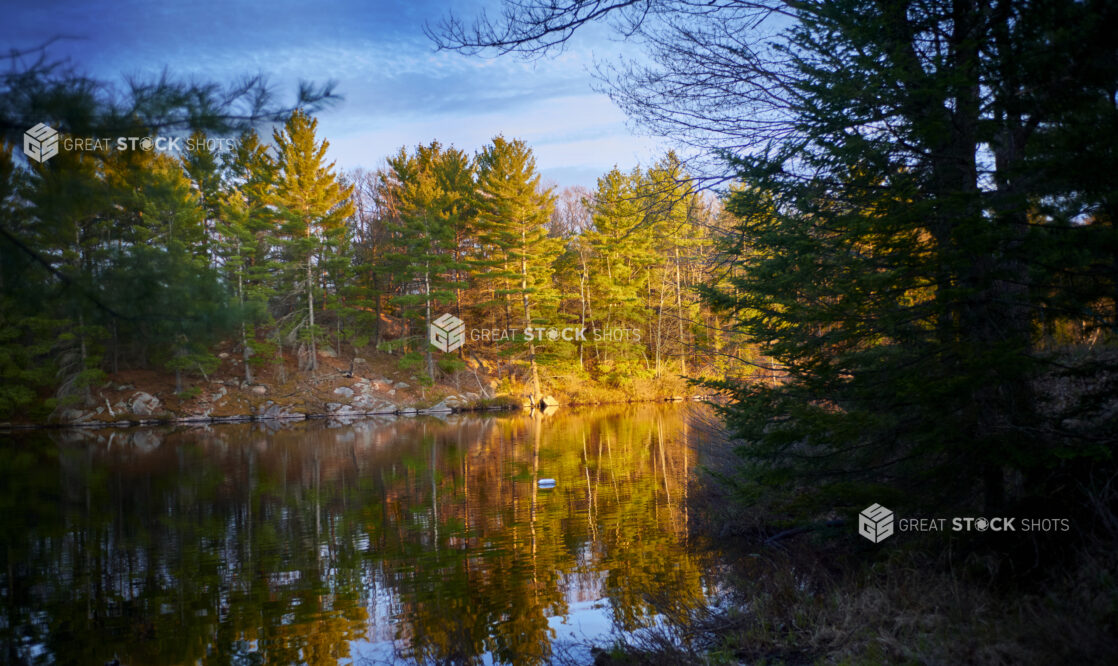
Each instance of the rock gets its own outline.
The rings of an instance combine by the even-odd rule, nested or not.
[[[539,405],[542,408],[546,408],[550,406],[558,406],[560,402],[552,396],[549,395],[544,397],[540,400]]]
[[[432,406],[419,411],[423,413],[441,413],[452,412],[453,408],[448,405],[446,399]]]
[[[186,424],[191,424],[208,423],[212,420],[208,409],[201,414],[193,414],[184,416],[173,420],[175,423]]]
[[[327,414],[331,416],[355,416],[359,414],[359,411],[350,405],[341,403],[327,403],[326,409]]]
[[[221,359],[225,359],[229,358],[229,354],[225,352],[222,352],[217,355]]]
[[[337,356],[336,352],[332,348],[328,347],[321,347],[317,350],[319,355],[324,357],[331,358],[336,358]]]
[[[59,415],[60,422],[68,424],[77,424],[89,422],[93,416],[93,412],[85,412],[79,409],[65,409]]]
[[[354,397],[354,391],[347,387],[342,386],[334,389],[333,393],[341,396],[347,399]]]
[[[449,407],[455,410],[461,409],[467,405],[468,401],[465,397],[457,395],[451,395],[444,399],[443,403],[444,403]]]
[[[362,364],[366,364],[367,362],[368,361],[364,358],[360,357],[354,357],[353,361],[351,362],[355,365]]]
[[[406,383],[401,381],[394,384],[394,387],[398,389],[406,389],[410,386]]]
[[[390,389],[387,393],[388,395],[393,396],[396,394],[396,390],[394,389]]]
[[[306,415],[304,413],[292,411],[286,406],[276,404],[269,400],[256,409],[256,419],[261,420],[297,419],[305,419]]]
[[[268,390],[266,386],[260,385],[255,385],[251,387],[251,393],[258,395],[266,395]]]
[[[134,394],[130,400],[130,409],[133,414],[140,416],[149,416],[154,415],[161,406],[160,400],[156,397],[145,392],[140,391]]]
[[[404,408],[400,410],[400,414],[406,416],[415,416],[417,413],[417,409],[408,407],[410,408]]]
[[[353,401],[353,407],[362,413],[367,414],[394,414],[398,409],[397,405],[371,396],[362,395]]]

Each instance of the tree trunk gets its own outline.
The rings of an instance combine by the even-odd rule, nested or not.
[[[250,362],[252,351],[248,343],[247,329],[244,318],[243,267],[238,267],[238,302],[241,308],[241,319],[240,328],[242,347],[242,358],[244,366],[244,370],[245,382],[249,384],[255,383]],[[238,242],[237,247],[239,256],[240,246]]]
[[[681,375],[686,375],[687,371],[686,358],[688,350],[685,339],[684,313],[682,305],[679,252],[678,246],[675,250],[675,283],[678,327],[680,354],[680,369]]]
[[[431,307],[429,261],[425,266],[424,280],[425,296],[425,311],[426,335],[430,335],[432,322]],[[426,358],[428,374],[433,385],[435,380],[434,364],[432,350],[432,346],[429,339],[424,339],[424,347],[426,351]]]
[[[314,286],[312,272],[312,262],[311,255],[308,255],[306,267],[306,281],[308,301],[308,312],[310,339],[310,350],[307,368],[313,375],[317,369],[317,352],[315,340],[314,296],[313,294]]]
[[[522,227],[521,266],[521,288],[523,300],[525,323],[525,331],[533,326],[530,314],[530,305],[527,282],[526,231]],[[542,398],[538,373],[534,341],[529,341],[529,358],[530,372],[533,390],[533,401],[537,402]]]

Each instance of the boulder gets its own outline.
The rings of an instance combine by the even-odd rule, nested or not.
[[[277,404],[270,400],[255,409],[255,415],[257,420],[306,419],[305,414],[291,410],[289,407]]]
[[[86,423],[90,421],[94,415],[92,412],[88,412],[78,409],[64,409],[59,415],[59,422],[67,424],[77,424]]]
[[[256,395],[267,395],[267,387],[262,385],[253,385],[251,388],[251,392]]]
[[[549,395],[542,398],[539,403],[540,408],[554,407],[559,405],[559,401],[552,396]]]
[[[370,396],[361,395],[352,404],[356,409],[365,414],[392,414],[396,413],[398,409],[396,404]]]
[[[351,405],[339,403],[327,403],[326,408],[327,414],[331,416],[354,416],[358,415],[358,410]]]
[[[155,414],[161,406],[160,400],[156,397],[140,390],[131,397],[129,406],[131,413],[140,416],[151,416]]]
[[[432,406],[423,409],[419,412],[426,413],[443,413],[452,412],[453,408],[447,404],[446,399]]]
[[[354,395],[354,391],[350,388],[343,386],[334,389],[333,393],[341,396],[346,399],[351,399]]]

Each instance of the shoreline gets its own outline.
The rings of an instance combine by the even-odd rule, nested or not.
[[[534,411],[538,409],[542,413],[552,412],[560,407],[586,407],[610,405],[665,403],[711,402],[713,396],[703,395],[619,401],[558,403],[542,409],[513,404],[486,406],[460,406],[441,408],[400,407],[395,410],[302,412],[287,411],[287,407],[276,404],[269,405],[265,409],[280,408],[273,413],[226,415],[199,415],[153,418],[147,417],[107,420],[89,420],[61,423],[0,423],[0,434],[40,430],[58,430],[121,429],[160,426],[209,425],[284,421],[292,422],[331,419],[361,419],[375,417],[400,417],[443,416],[451,414],[476,414],[498,412]]]

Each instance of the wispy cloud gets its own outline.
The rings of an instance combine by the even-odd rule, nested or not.
[[[483,59],[436,51],[421,33],[424,21],[437,21],[452,3],[427,0],[406,3],[357,1],[304,3],[293,0],[205,0],[193,3],[64,0],[9,8],[0,38],[11,45],[28,45],[63,32],[82,34],[84,39],[62,43],[59,53],[99,77],[112,79],[127,75],[156,75],[166,67],[176,75],[221,80],[259,72],[267,74],[281,93],[294,90],[298,80],[335,81],[346,102],[322,115],[320,125],[340,166],[374,166],[397,147],[438,139],[469,150],[479,148],[497,133],[524,138],[536,149],[538,167],[552,174],[579,174],[579,184],[592,184],[591,170],[649,160],[655,143],[627,132],[623,116],[606,97],[591,90],[592,49],[610,53],[617,45],[590,38],[554,58],[526,62],[513,58]],[[468,14],[472,9],[456,1],[454,10]]]

